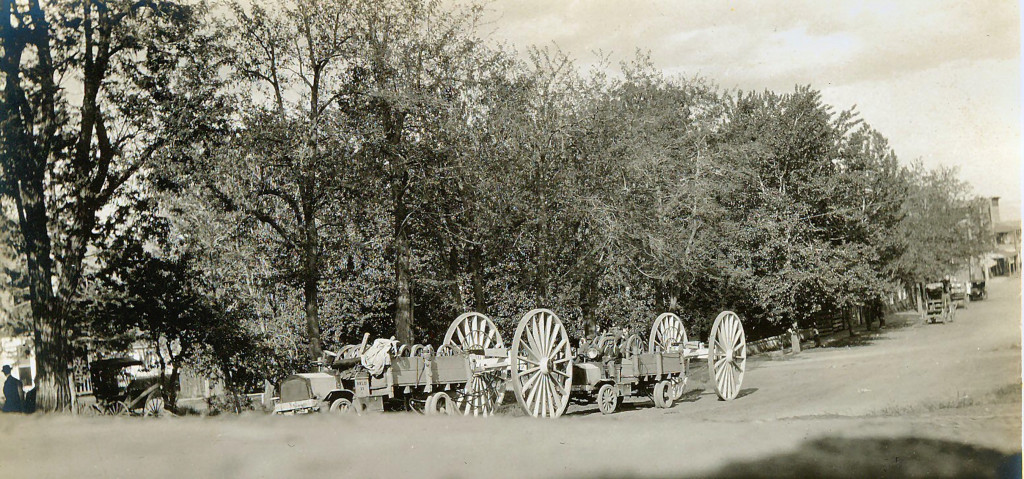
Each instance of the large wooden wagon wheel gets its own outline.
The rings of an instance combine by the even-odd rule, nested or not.
[[[454,346],[464,351],[479,350],[505,347],[503,340],[495,324],[486,316],[479,313],[471,312],[460,315],[449,327],[444,338],[444,346]],[[456,397],[455,405],[463,415],[488,416],[492,414],[504,395],[506,382],[502,371],[491,371],[474,375]]]
[[[426,358],[433,354],[433,350],[432,346],[428,345],[414,344],[409,350],[409,357],[422,357]]]
[[[559,318],[548,309],[536,309],[523,316],[516,330],[511,351],[511,362],[512,384],[519,403],[526,412],[535,417],[557,417],[564,413],[569,401],[571,388],[572,360],[568,335]]]
[[[611,332],[607,331],[602,333],[594,342],[594,346],[604,357],[612,357],[616,352],[616,335]]]
[[[624,357],[628,357],[640,355],[646,347],[645,348],[644,340],[637,334],[632,334],[623,340],[623,344],[621,348],[621,352]]]
[[[459,346],[452,344],[444,344],[437,348],[434,356],[454,356],[462,353],[461,348]]]
[[[709,338],[708,353],[709,379],[713,385],[719,398],[727,401],[737,398],[745,371],[746,355],[745,335],[740,319],[736,313],[729,311],[724,311],[718,315],[713,324]]]
[[[125,403],[121,401],[116,401],[107,405],[105,411],[106,415],[117,416],[129,416],[129,409]]]
[[[442,344],[458,344],[463,351],[505,347],[499,331],[493,322],[485,315],[473,312],[461,314],[448,328]]]
[[[159,417],[163,412],[165,403],[162,397],[158,395],[151,395],[145,402],[143,416],[154,417]]]
[[[672,313],[663,313],[656,318],[652,326],[648,345],[650,353],[663,352],[671,352],[682,351],[684,343],[687,341],[687,336],[683,322],[678,316]]]
[[[341,348],[337,354],[338,357],[344,359],[350,359],[355,358],[360,356],[360,345],[351,344],[345,346]]]

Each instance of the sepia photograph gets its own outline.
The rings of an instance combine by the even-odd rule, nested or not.
[[[0,477],[18,478],[1020,478],[1022,473],[1022,145],[1021,4],[1008,0],[0,0]]]

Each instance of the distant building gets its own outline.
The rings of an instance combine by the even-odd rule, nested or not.
[[[1000,215],[999,202],[999,197],[990,198],[989,210],[993,236],[995,240],[993,253],[988,256],[992,264],[989,269],[990,273],[995,276],[1018,274],[1020,270],[1021,262],[1021,220],[1003,221]]]

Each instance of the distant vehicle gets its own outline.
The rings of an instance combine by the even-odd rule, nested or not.
[[[926,318],[929,323],[940,322],[952,322],[955,309],[952,305],[950,296],[946,284],[941,283],[930,283],[925,286],[926,314]]]
[[[979,281],[972,281],[971,288],[969,296],[970,300],[975,301],[979,301],[987,298],[986,283],[983,279]]]
[[[97,401],[92,407],[98,414],[120,416],[160,416],[164,411],[164,403],[161,385],[156,377],[132,379],[125,371],[127,368],[144,365],[142,361],[129,357],[115,357],[95,361],[90,364],[90,373],[94,395]]]
[[[954,308],[966,307],[967,299],[967,290],[965,285],[962,281],[955,280],[950,281],[950,299]]]

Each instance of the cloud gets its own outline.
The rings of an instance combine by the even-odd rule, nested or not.
[[[635,50],[650,50],[657,65],[671,71],[704,72],[727,86],[755,89],[800,83],[839,84],[875,79],[912,71],[925,70],[952,61],[964,59],[1009,59],[1019,57],[1019,35],[1017,7],[1012,2],[934,1],[910,1],[832,2],[783,0],[718,2],[698,1],[579,1],[499,0],[490,4],[488,19],[494,23],[494,36],[520,46],[555,44],[586,62],[593,51],[615,52],[615,59],[629,59]]]

